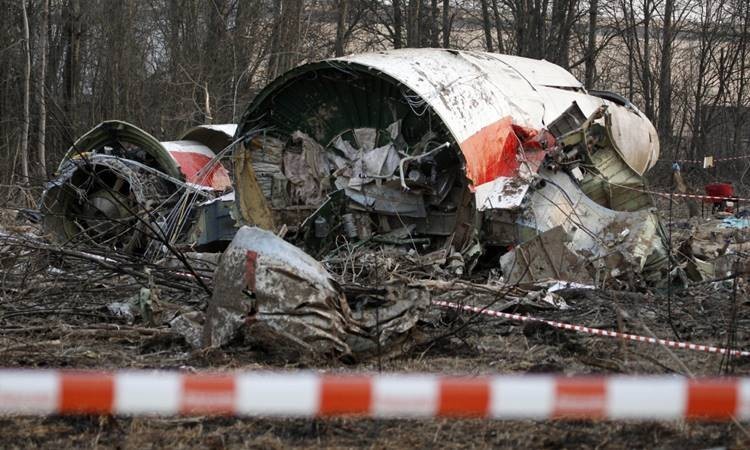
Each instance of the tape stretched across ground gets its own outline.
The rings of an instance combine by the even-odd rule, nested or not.
[[[710,353],[727,354],[734,356],[746,357],[750,356],[750,351],[738,350],[685,342],[674,341],[651,337],[630,334],[571,324],[516,314],[506,313],[480,307],[468,305],[463,305],[455,303],[442,301],[433,301],[434,305],[450,309],[468,311],[480,314],[522,322],[530,322],[543,323],[556,328],[571,331],[594,335],[623,339],[637,342],[661,345],[673,348],[691,350]]]
[[[537,375],[507,375],[480,377],[450,377],[426,374],[356,375],[333,375],[308,372],[251,372],[227,374],[188,374],[156,371],[80,372],[0,369],[0,413],[31,415],[64,414],[167,415],[213,415],[311,417],[354,415],[389,418],[430,417],[482,417],[498,419],[634,419],[671,420],[676,419],[721,420],[750,418],[750,378],[734,379],[688,379],[681,377],[561,377]]]

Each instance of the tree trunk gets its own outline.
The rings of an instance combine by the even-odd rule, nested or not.
[[[430,39],[431,47],[435,48],[439,47],[440,43],[439,36],[438,9],[438,0],[431,0],[430,21]]]
[[[481,0],[481,4],[483,24],[483,28],[486,48],[488,52],[494,52],[494,48],[492,36],[492,29],[490,20],[489,9],[488,5],[487,0]]]
[[[452,22],[450,14],[450,5],[449,0],[443,0],[442,11],[442,44],[443,48],[449,48],[450,46],[451,22]]]
[[[279,64],[281,40],[282,16],[282,0],[273,0],[273,7],[272,11],[273,21],[273,26],[271,39],[269,60],[268,61],[268,79],[269,81],[275,78],[279,72],[278,68]]]
[[[70,125],[77,126],[77,121],[75,116],[76,110],[77,95],[78,87],[80,66],[80,42],[82,30],[80,17],[81,11],[80,0],[69,0],[65,13],[65,59],[63,67],[63,90],[64,100],[63,107]]]
[[[277,0],[274,4],[277,17],[274,32],[272,57],[269,61],[270,68],[269,73],[272,79],[281,74],[296,66],[299,59],[299,45],[301,21],[301,17],[303,6],[303,0]]]
[[[335,44],[335,56],[340,57],[345,55],[345,37],[349,4],[349,0],[338,0],[337,26]]]
[[[584,81],[586,88],[592,88],[594,84],[595,67],[596,59],[596,44],[597,18],[598,0],[590,0],[590,4],[589,17],[587,46],[585,60],[585,79]]]
[[[421,47],[421,36],[420,23],[422,15],[421,6],[422,0],[409,0],[407,22],[407,40],[406,47]]]
[[[671,141],[671,117],[672,89],[671,76],[672,54],[672,42],[673,38],[672,25],[672,20],[674,0],[665,0],[665,6],[663,23],[662,40],[659,81],[659,103],[658,130],[660,138],[662,142],[662,148],[669,148]]]
[[[402,13],[401,0],[392,0],[393,7],[394,27],[394,48],[398,49],[403,47],[403,18]]]
[[[653,121],[655,120],[653,92],[651,66],[651,52],[650,37],[651,29],[650,29],[652,12],[651,8],[652,2],[651,0],[644,1],[643,22],[643,48],[642,69],[643,98],[645,113],[648,118]]]
[[[46,97],[45,86],[47,62],[48,44],[49,12],[49,0],[42,0],[41,22],[39,29],[39,66],[38,70],[36,91],[37,97],[38,121],[37,130],[38,134],[37,143],[37,154],[39,169],[39,173],[42,179],[46,179]]]
[[[29,183],[29,145],[28,140],[30,129],[30,102],[31,66],[30,35],[27,6],[27,0],[22,0],[23,32],[25,61],[23,95],[23,129],[21,139],[21,167],[22,183]]]
[[[501,17],[499,13],[498,0],[492,0],[492,7],[494,18],[495,28],[497,40],[498,52],[501,53],[505,53],[505,50]]]

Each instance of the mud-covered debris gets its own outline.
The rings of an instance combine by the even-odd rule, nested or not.
[[[242,227],[223,255],[215,275],[213,296],[209,303],[204,332],[204,345],[217,347],[225,344],[235,337],[240,329],[247,325],[251,328],[255,326],[268,327],[286,345],[291,342],[304,349],[318,353],[350,354],[351,350],[343,340],[348,331],[356,326],[351,318],[351,312],[341,289],[320,263],[298,248],[267,231],[252,227]]]

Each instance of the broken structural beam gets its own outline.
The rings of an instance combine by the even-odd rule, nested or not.
[[[538,375],[507,375],[476,377],[446,377],[429,374],[349,375],[322,374],[311,372],[252,372],[221,374],[188,374],[156,371],[78,372],[0,369],[0,413],[31,415],[63,414],[170,415],[212,415],[307,417],[352,415],[380,417],[481,417],[497,419],[603,419],[672,420],[676,419],[717,420],[750,420],[750,378],[694,379],[671,376],[562,377]]]

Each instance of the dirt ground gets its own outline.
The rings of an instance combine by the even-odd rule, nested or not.
[[[365,447],[372,448],[480,447],[523,448],[744,448],[750,443],[744,427],[736,424],[558,421],[547,422],[474,420],[381,420],[359,419],[314,420],[275,420],[220,418],[170,418],[58,417],[35,418],[1,417],[2,435],[1,448],[256,448],[318,447],[339,448]],[[542,325],[521,326],[502,320],[483,318],[453,336],[421,346],[396,359],[365,361],[352,366],[333,361],[309,365],[288,366],[284,369],[310,368],[332,371],[429,371],[460,374],[553,372],[571,374],[595,374],[599,373],[720,375],[728,370],[739,376],[750,373],[750,360],[735,360],[730,364],[720,356],[568,333]],[[0,349],[5,367],[146,368],[213,370],[253,369],[274,367],[257,362],[267,360],[269,355],[255,353],[238,342],[223,351],[192,351],[179,338],[167,333],[156,334],[143,327],[105,325],[98,316],[43,314],[11,316],[3,301]],[[672,337],[663,297],[631,293],[565,291],[570,311],[545,311],[543,317],[644,334],[649,330],[658,336]],[[705,289],[674,297],[673,321],[682,338],[690,341],[720,345],[725,344],[731,289]],[[438,338],[468,315],[444,314],[445,326],[421,331]],[[748,348],[750,319],[742,315],[737,327],[737,348]],[[747,308],[747,296],[742,294],[742,310]],[[15,327],[7,323],[15,319]]]
[[[0,364],[4,367],[47,368],[151,368],[185,370],[313,369],[327,371],[437,372],[449,374],[528,373],[595,374],[680,374],[689,376],[750,375],[750,360],[598,337],[557,330],[546,325],[514,323],[506,320],[440,310],[433,321],[419,325],[414,339],[420,343],[397,357],[372,357],[354,364],[305,358],[280,366],[277,356],[237,341],[222,350],[194,350],[168,327],[115,317],[107,305],[117,298],[137,294],[140,285],[131,278],[105,272],[73,278],[52,270],[64,263],[42,250],[9,254],[7,248],[0,258],[3,280],[0,284]],[[697,449],[750,447],[747,424],[672,422],[433,420],[374,420],[370,419],[280,420],[197,417],[175,418],[77,417],[4,417],[0,417],[0,448],[286,448],[290,447],[365,448],[666,448]],[[507,312],[529,313],[538,317],[649,336],[744,349],[750,348],[750,287],[740,278],[736,290],[732,280],[675,290],[669,298],[666,291],[569,290],[560,292],[570,308],[566,310],[508,308]],[[200,307],[205,299],[200,291],[177,286],[161,293],[166,305]],[[8,268],[18,264],[25,257],[23,277]]]

